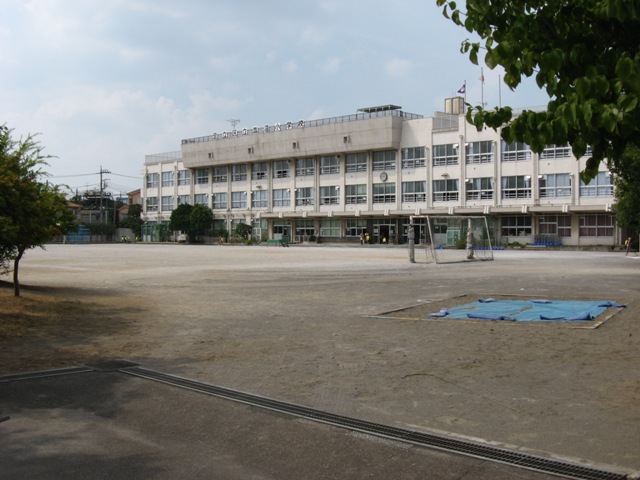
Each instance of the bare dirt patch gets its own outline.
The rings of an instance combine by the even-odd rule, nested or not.
[[[66,289],[22,287],[22,296],[14,297],[12,285],[0,281],[0,346],[0,373],[8,373],[65,367],[103,359],[126,356],[129,350],[124,345],[136,329],[136,313],[140,311],[140,300],[125,297],[107,298]]]

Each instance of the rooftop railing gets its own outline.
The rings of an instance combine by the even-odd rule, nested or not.
[[[364,120],[381,117],[390,117],[388,116],[401,117],[409,120],[425,118],[421,115],[405,112],[401,110],[384,110],[386,111],[364,112],[349,115],[312,120],[299,120],[294,122],[290,121],[282,124],[276,123],[272,125],[268,124],[261,127],[255,126],[250,128],[236,129],[210,135],[186,139],[182,139],[182,144],[196,143],[229,138],[265,133],[302,128],[306,128],[333,124]]]

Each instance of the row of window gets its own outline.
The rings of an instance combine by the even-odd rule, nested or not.
[[[580,216],[578,233],[580,237],[613,237],[615,223],[614,216],[610,214],[586,214]],[[538,224],[538,233],[542,235],[554,235],[560,237],[571,237],[571,215],[546,215],[537,218]],[[532,224],[533,216],[525,215],[500,217],[500,230],[503,237],[533,236]],[[320,223],[321,235],[325,237],[340,237],[341,223],[338,219],[322,219]],[[345,223],[345,237],[357,237],[362,231],[367,229],[367,219],[347,219]],[[316,234],[314,220],[302,219],[295,222],[295,234],[300,236]],[[274,232],[282,233],[290,227],[288,223],[274,224]]]
[[[571,179],[569,174],[550,174],[539,177],[540,198],[558,198],[571,196]],[[501,199],[524,199],[532,197],[531,176],[506,176],[501,178]],[[494,198],[495,180],[491,177],[468,179],[465,183],[466,200],[490,200]],[[610,175],[601,171],[588,185],[581,181],[580,196],[613,196],[613,188]],[[439,179],[433,181],[433,202],[459,201],[459,179]],[[231,192],[230,205],[227,192],[214,193],[212,204],[214,209],[247,208],[247,191]],[[426,181],[401,182],[402,203],[426,202]],[[396,183],[377,183],[372,185],[372,200],[374,204],[396,203]],[[367,184],[345,185],[344,203],[348,205],[368,203]],[[323,186],[318,189],[317,205],[338,205],[342,202],[339,186]],[[295,189],[295,206],[312,206],[316,204],[315,189],[310,187]],[[291,189],[273,189],[272,194],[272,207],[289,207],[292,203]],[[251,204],[252,208],[268,208],[268,190],[257,190],[252,192]],[[161,196],[161,211],[171,211],[174,207],[174,196]],[[158,211],[158,197],[148,197],[147,202],[147,211]],[[207,204],[207,194],[195,194],[194,203]],[[181,195],[177,197],[178,204],[190,202],[190,195]]]
[[[340,160],[337,155],[299,158],[294,160],[282,160],[273,162],[273,178],[289,178],[294,171],[296,176],[314,176],[318,167],[320,175],[340,174]],[[467,164],[490,163],[494,161],[493,141],[488,141],[469,142],[465,146]],[[232,182],[247,181],[248,171],[246,163],[237,165],[212,167],[211,182],[216,183],[227,183],[230,174]],[[433,166],[457,165],[459,163],[458,144],[433,145]],[[421,147],[401,148],[401,165],[403,169],[426,167],[426,147]],[[531,151],[528,145],[521,143],[503,144],[502,157],[503,162],[531,160]],[[392,170],[396,169],[396,150],[385,150],[371,153],[373,171]],[[345,169],[347,173],[368,171],[368,154],[364,152],[345,154]],[[571,149],[568,145],[562,146],[553,145],[544,149],[540,156],[541,159],[562,158],[570,157]],[[269,166],[268,162],[253,163],[251,176],[254,181],[268,178]],[[195,184],[209,184],[209,168],[195,168]],[[187,185],[191,184],[191,171],[185,169],[177,171],[177,185]],[[174,171],[162,172],[161,187],[175,186]],[[149,173],[146,177],[146,188],[155,188],[159,186],[160,177],[159,173]]]
[[[465,160],[466,164],[475,164],[490,163],[494,162],[494,142],[490,141],[479,141],[475,142],[470,142],[465,144]],[[433,145],[433,166],[459,165],[459,144],[453,144]],[[509,144],[502,142],[501,162],[510,162],[531,160],[532,156],[532,151],[528,145],[520,142],[516,142]],[[555,145],[545,146],[543,151],[540,155],[540,159],[548,159],[567,158],[571,156],[571,147],[568,145],[559,146]],[[589,151],[586,155],[590,155]]]
[[[579,216],[579,228],[578,233],[580,237],[610,237],[614,235],[615,220],[613,215],[609,214],[587,214]],[[545,215],[538,218],[538,233],[544,235],[555,235],[559,237],[571,237],[571,217],[568,215]],[[510,216],[501,218],[501,234],[503,237],[532,236],[532,217],[527,215],[521,216]]]

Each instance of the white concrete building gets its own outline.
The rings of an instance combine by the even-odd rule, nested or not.
[[[586,158],[575,159],[568,145],[553,145],[536,155],[524,144],[507,144],[490,128],[479,132],[464,120],[462,98],[447,99],[446,111],[429,117],[405,112],[393,105],[359,109],[356,114],[309,121],[300,120],[241,129],[182,140],[181,151],[146,156],[143,190],[146,240],[163,240],[172,209],[181,203],[204,204],[213,210],[217,226],[231,231],[237,223],[252,224],[254,235],[261,239],[288,236],[294,241],[313,241],[319,236],[323,242],[357,241],[361,231],[368,231],[375,243],[385,236],[392,243],[405,243],[411,215],[487,215],[495,243],[560,243],[567,246],[616,245],[622,243],[611,209],[614,200],[612,179],[604,164],[598,176],[586,186],[578,175],[585,166]],[[418,228],[418,236],[424,239],[425,229]]]

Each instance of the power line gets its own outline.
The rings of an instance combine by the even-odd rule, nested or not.
[[[51,175],[50,178],[68,178],[75,177],[90,176],[99,175],[102,173],[100,172],[96,172],[94,173],[79,174],[67,175]],[[141,179],[141,176],[133,176],[109,172],[112,175],[129,178],[136,179]]]

